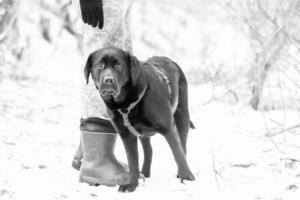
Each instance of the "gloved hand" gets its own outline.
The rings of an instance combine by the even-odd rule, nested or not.
[[[95,27],[98,25],[99,29],[102,29],[104,24],[103,7],[102,0],[80,0],[80,4],[82,17],[83,22]]]

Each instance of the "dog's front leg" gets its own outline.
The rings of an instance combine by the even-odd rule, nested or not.
[[[141,173],[146,177],[150,177],[151,169],[152,158],[153,152],[150,140],[150,137],[139,137],[140,140],[143,148],[144,156],[144,160]]]
[[[127,131],[122,131],[121,133],[120,131],[120,135],[124,145],[128,161],[129,169],[129,183],[125,185],[121,185],[119,188],[119,192],[133,192],[136,188],[138,185],[138,181],[140,173],[139,170],[138,150],[137,141],[137,137]]]

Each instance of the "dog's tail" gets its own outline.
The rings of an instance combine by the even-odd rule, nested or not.
[[[196,128],[193,122],[191,120],[190,123],[190,127],[191,129],[195,129]]]

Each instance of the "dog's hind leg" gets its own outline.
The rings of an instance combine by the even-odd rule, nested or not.
[[[186,157],[187,152],[187,148],[186,146],[188,134],[189,128],[189,118],[188,113],[182,111],[184,110],[180,109],[177,109],[174,114],[174,117],[179,136],[183,151],[184,151],[185,157]],[[177,177],[179,178],[180,177],[180,173],[178,169]]]
[[[143,148],[144,155],[144,159],[142,168],[141,173],[146,177],[150,177],[151,171],[152,155],[153,153],[151,144],[150,139],[150,137],[139,137],[141,143]]]
[[[190,126],[190,118],[188,108],[188,94],[187,83],[185,77],[182,77],[182,78],[179,83],[178,102],[177,109],[176,109],[174,114],[175,122],[179,135],[181,142],[183,148],[186,155],[186,144],[189,130]]]
[[[188,113],[183,112],[181,109],[177,109],[175,113],[174,114],[175,121],[178,132],[180,138],[181,144],[185,154],[187,153],[187,149],[186,145],[187,141],[188,133],[190,125],[189,124],[189,118]]]
[[[171,149],[176,162],[178,167],[178,176],[181,180],[182,183],[185,180],[195,180],[194,176],[191,171],[188,165],[186,158],[180,139],[175,123],[173,121],[172,125],[169,130],[165,133],[163,135],[166,139]]]

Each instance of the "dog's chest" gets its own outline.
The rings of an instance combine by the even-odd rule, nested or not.
[[[143,123],[138,123],[134,125],[135,129],[143,136],[149,137],[154,135],[156,131],[155,130],[153,127],[148,126]]]
[[[149,137],[154,135],[156,131],[155,130],[155,129],[147,120],[140,116],[139,117],[130,115],[129,114],[120,112],[121,116],[122,116],[123,124],[130,132],[136,136],[141,137]]]

